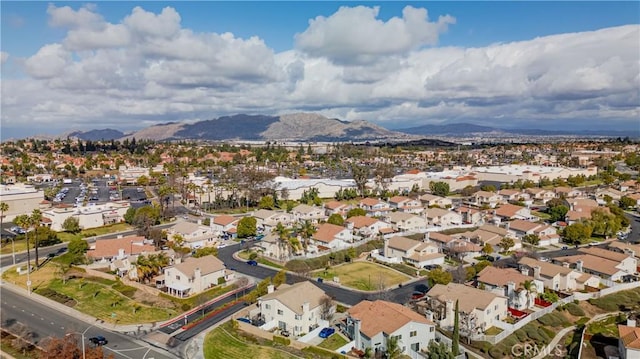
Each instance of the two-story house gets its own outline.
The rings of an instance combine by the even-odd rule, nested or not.
[[[438,226],[445,227],[454,225],[458,225],[462,224],[462,216],[458,213],[444,209],[440,208],[430,208],[424,211],[424,216],[426,219],[428,225]]]
[[[417,214],[423,212],[424,208],[422,204],[419,200],[404,196],[394,196],[389,199],[389,203],[392,209],[392,210],[396,210],[402,212]]]
[[[400,236],[394,236],[389,239],[385,239],[383,252],[385,257],[390,258],[400,258],[405,262],[419,268],[421,268],[427,265],[440,265],[444,264],[445,255],[439,252],[438,246],[428,242],[419,241]]]
[[[344,248],[354,241],[352,231],[345,227],[327,223],[323,223],[318,226],[316,231],[311,238],[315,245],[332,249]]]
[[[226,269],[224,263],[216,257],[212,255],[198,257],[200,258],[189,257],[180,263],[164,269],[164,280],[169,294],[180,297],[185,297],[200,293],[212,287],[229,281],[234,278],[234,272]]]
[[[385,221],[390,224],[393,229],[400,232],[424,232],[426,229],[426,219],[417,215],[401,212],[391,212],[384,217]]]
[[[531,213],[530,209],[525,207],[520,206],[511,204],[504,204],[494,210],[494,215],[502,221],[507,221],[517,219],[523,219],[527,220],[535,218]]]
[[[303,333],[307,333],[320,326],[325,326],[329,324],[327,319],[336,311],[336,306],[322,289],[308,281],[303,281],[292,285],[282,284],[276,290],[272,284],[268,288],[268,293],[258,299],[257,309],[251,312],[250,316],[259,318],[265,323],[262,327],[266,329],[277,328],[288,331],[295,337]]]
[[[453,204],[451,199],[444,197],[437,196],[432,194],[425,194],[419,197],[419,198],[424,207],[429,207],[450,208]]]
[[[618,325],[618,336],[619,340],[618,345],[618,350],[620,354],[620,359],[629,359],[640,358],[640,327],[635,326],[637,325],[635,320],[627,320],[627,325]]]
[[[338,214],[344,217],[346,217],[347,213],[353,207],[349,204],[337,201],[331,201],[326,203],[324,207],[325,211],[325,215],[328,217],[332,215],[333,214]]]
[[[223,236],[228,236],[233,238],[237,233],[237,225],[239,221],[239,218],[233,216],[225,215],[214,216],[210,221],[210,225],[213,231]]]
[[[462,206],[455,209],[456,213],[460,214],[462,222],[463,224],[481,225],[484,221],[484,216],[482,211],[477,209],[465,206]]]
[[[218,238],[214,230],[209,226],[199,225],[201,224],[185,221],[181,221],[167,229],[167,238],[172,241],[174,241],[181,237],[184,245],[194,249],[204,247],[213,246],[217,242]]]
[[[498,204],[502,202],[502,196],[498,195],[497,193],[485,191],[479,191],[474,193],[472,198],[474,202],[472,202],[478,206],[487,206],[491,208],[495,208]]]
[[[311,206],[304,204],[300,204],[293,208],[291,213],[295,222],[303,222],[308,220],[312,223],[317,223],[321,220],[326,219],[324,208],[316,206]]]
[[[391,208],[389,204],[383,201],[377,199],[371,198],[364,198],[359,202],[358,207],[364,209],[367,213],[368,216],[376,217],[380,217],[386,215],[391,212]]]
[[[143,236],[128,236],[110,239],[103,239],[95,241],[94,243],[87,252],[87,256],[95,261],[101,261],[105,262],[124,259],[130,256],[136,256],[155,252],[156,250],[155,246]]]
[[[348,218],[345,222],[346,227],[354,231],[358,235],[364,238],[371,238],[376,237],[380,233],[382,228],[391,228],[390,224],[376,218],[364,216],[355,216]]]
[[[552,191],[540,188],[535,187],[533,188],[529,188],[525,189],[525,193],[529,194],[530,197],[533,201],[545,203],[554,198],[555,198],[555,193]]]
[[[517,270],[512,268],[500,268],[489,266],[483,269],[476,277],[476,287],[493,292],[493,293],[507,297],[509,306],[518,310],[532,309],[535,305],[535,299],[538,293],[544,293],[544,285],[542,281],[523,274]]]
[[[568,267],[547,262],[528,257],[522,257],[518,262],[521,273],[543,282],[544,287],[556,291],[569,291],[582,290],[586,286],[599,287],[599,280],[589,276],[584,276],[580,273]]]
[[[427,348],[430,341],[435,339],[435,324],[423,316],[400,304],[380,300],[372,301],[364,300],[349,309],[345,321],[347,334],[354,342],[354,348],[361,350],[371,348],[374,355],[377,353],[382,354],[386,352],[389,338],[394,337],[398,339],[397,344],[402,354],[411,355]]]
[[[457,300],[460,315],[465,317],[465,321],[469,323],[474,330],[472,334],[479,334],[491,327],[495,326],[495,323],[504,319],[508,316],[508,298],[491,292],[471,287],[462,284],[450,283],[446,285],[437,284],[427,292],[426,298],[417,303],[418,311],[424,313],[433,318],[434,322],[446,330],[453,330],[455,315],[455,305]]]
[[[539,239],[538,246],[548,246],[559,243],[560,236],[557,234],[557,230],[552,226],[547,224],[517,219],[507,223],[508,233],[512,236],[521,240],[527,235],[536,235]]]
[[[258,228],[262,228],[266,232],[270,232],[274,228],[280,223],[285,226],[291,225],[294,223],[292,215],[288,213],[263,209],[254,212],[252,216],[256,219],[256,224]]]

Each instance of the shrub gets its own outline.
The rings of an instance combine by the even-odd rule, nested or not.
[[[182,311],[187,311],[191,309],[191,305],[187,303],[183,303],[181,306]]]
[[[226,283],[226,281],[224,277],[219,277],[217,283],[218,281],[218,285],[222,285],[222,284]]]
[[[566,304],[565,308],[571,315],[576,316],[584,316],[585,314],[584,310],[578,305],[574,303],[570,303]]]
[[[273,342],[277,344],[285,345],[286,346],[290,345],[290,341],[291,342],[289,338],[287,338],[280,336],[274,335],[273,338]]]
[[[504,357],[502,352],[502,348],[501,348],[498,346],[494,346],[489,350],[489,354],[492,358],[496,359],[500,359]]]
[[[514,333],[517,338],[519,342],[524,342],[526,341],[528,337],[526,333],[523,329],[519,329],[514,332]]]

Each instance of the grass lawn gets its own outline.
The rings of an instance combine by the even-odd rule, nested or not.
[[[336,350],[347,344],[349,341],[342,336],[336,333],[335,334],[326,339],[319,344],[318,346],[322,348],[332,350]]]
[[[26,245],[26,241],[23,236],[17,236],[14,243],[15,249],[15,253],[26,251],[27,246]],[[4,243],[4,237],[3,242],[0,248],[0,254],[9,254],[13,253],[13,249],[11,241]],[[35,245],[31,237],[30,240],[30,248],[33,249]]]
[[[486,330],[484,334],[487,335],[491,336],[492,335],[496,335],[502,332],[503,331],[501,328],[495,327],[490,327],[490,328]]]
[[[297,356],[272,348],[248,342],[247,338],[243,338],[237,335],[237,331],[233,329],[229,323],[225,323],[207,334],[204,343],[204,357],[207,359],[223,358],[228,359],[242,359],[246,358],[261,359],[281,359],[298,358]]]
[[[411,277],[388,268],[384,266],[368,262],[354,262],[330,268],[328,271],[324,270],[316,271],[311,275],[320,277],[327,280],[332,280],[337,276],[342,284],[352,288],[371,291],[383,288],[393,287],[411,278]]]
[[[620,318],[617,316],[613,316],[602,320],[595,322],[589,324],[587,328],[586,333],[594,335],[599,334],[609,337],[617,338],[618,334],[618,324],[626,323],[626,318]]]
[[[232,290],[236,289],[236,285],[228,285],[226,286],[217,286],[208,290],[197,295],[186,298],[179,298],[163,293],[162,292],[161,296],[170,300],[180,306],[187,304],[189,308],[193,308],[207,302],[208,301]]]
[[[531,214],[536,216],[543,220],[549,220],[551,217],[548,213],[536,211],[531,211]]]

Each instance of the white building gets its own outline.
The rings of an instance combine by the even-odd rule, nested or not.
[[[9,207],[8,211],[4,212],[4,222],[12,221],[17,215],[24,214],[31,214],[32,210],[40,208],[40,204],[44,199],[44,191],[38,190],[33,186],[21,184],[14,184],[12,185],[0,185],[0,197],[2,202],[6,203]]]
[[[215,231],[209,226],[199,225],[201,224],[185,221],[181,221],[167,229],[167,239],[174,242],[176,235],[181,237],[185,245],[193,249],[204,247],[213,246],[217,242],[218,238]]]
[[[64,221],[70,217],[77,217],[81,229],[87,229],[101,227],[110,224],[123,222],[125,214],[130,206],[128,201],[110,202],[105,204],[101,204],[78,207],[59,207],[48,209],[43,211],[43,217],[47,218],[51,220],[51,229],[55,231],[62,231]]]
[[[337,191],[356,187],[355,181],[351,179],[340,180],[326,179],[294,179],[283,177],[275,177],[274,183],[278,191],[287,190],[289,194],[289,199],[300,199],[304,191],[308,191],[312,188],[318,189],[318,196],[321,198],[333,198]]]
[[[308,281],[304,281],[291,285],[282,284],[277,290],[270,284],[267,294],[259,298],[257,304],[258,308],[251,313],[251,317],[258,317],[264,321],[263,329],[269,329],[276,328],[289,331],[295,337],[307,333],[320,326],[327,326],[329,317],[335,313],[336,306],[323,290]]]
[[[354,342],[354,348],[361,350],[371,348],[374,354],[386,352],[388,339],[395,336],[398,340],[398,346],[403,354],[409,355],[427,348],[430,341],[435,339],[435,324],[423,316],[400,304],[379,300],[373,302],[365,300],[352,307],[347,311],[346,326],[347,333]]]
[[[214,256],[210,255],[198,258],[189,257],[181,263],[175,265],[164,270],[164,274],[165,284],[168,289],[169,294],[180,297],[184,297],[200,293],[212,287],[232,280],[235,273],[226,269],[224,263]]]

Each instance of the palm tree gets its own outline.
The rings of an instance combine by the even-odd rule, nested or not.
[[[30,225],[30,217],[24,214],[22,214],[15,217],[14,222],[16,225],[24,229],[24,228],[28,228]],[[29,242],[28,233],[25,233],[26,244],[27,248],[27,269],[29,273],[31,268],[30,255]]]
[[[30,227],[32,227],[34,235],[33,234],[34,241],[36,269],[39,267],[38,243],[38,239],[37,230],[40,226],[42,219],[42,212],[38,209],[34,209],[30,217]],[[27,235],[28,237],[28,232]]]
[[[279,243],[281,251],[280,255],[281,259],[284,257],[284,252],[286,248],[290,245],[289,240],[290,233],[290,229],[286,227],[280,222],[279,221],[272,231],[273,233],[277,234],[279,239]]]
[[[303,239],[304,239],[304,243],[303,244],[306,251],[306,249],[308,244],[308,240],[312,237],[316,230],[315,226],[309,220],[305,220],[298,228],[298,232]]]
[[[399,344],[399,340],[398,336],[390,336],[387,341],[387,347],[386,351],[387,357],[389,359],[398,359],[402,353]]]
[[[527,297],[526,307],[529,308],[531,295],[533,293],[537,293],[537,288],[535,283],[531,280],[527,280],[522,283],[523,288],[526,292],[526,299]]]
[[[8,212],[9,206],[8,204],[4,202],[0,202],[0,243],[1,241],[1,236],[2,232],[1,228],[3,223],[4,215],[4,214],[7,210]]]

